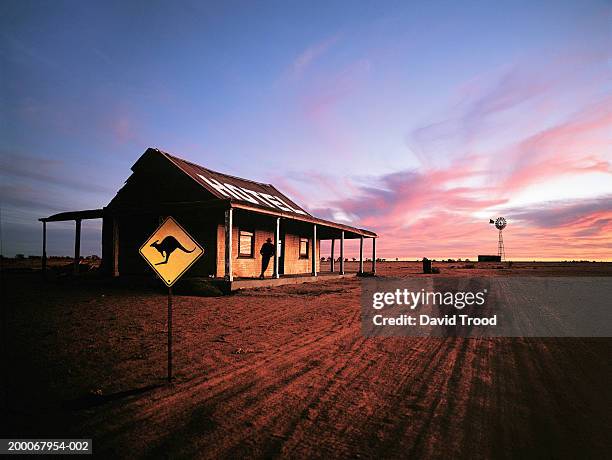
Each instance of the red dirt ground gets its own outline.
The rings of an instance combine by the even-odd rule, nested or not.
[[[363,338],[360,332],[359,279],[351,279],[256,290],[220,297],[175,296],[174,318],[175,383],[164,385],[166,357],[166,297],[161,290],[122,286],[100,280],[42,282],[36,273],[4,273],[3,303],[5,308],[7,357],[3,388],[8,394],[3,437],[92,437],[94,452],[99,457],[200,458],[331,458],[423,458],[609,457],[611,420],[612,339],[561,339]],[[612,264],[513,264],[513,268],[454,268],[465,264],[433,264],[442,270],[441,276],[588,275],[612,275]],[[380,275],[420,276],[418,263],[379,263]]]

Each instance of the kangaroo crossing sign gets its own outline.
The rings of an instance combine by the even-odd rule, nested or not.
[[[204,250],[172,217],[168,217],[142,246],[139,251],[142,256],[168,287],[171,287],[202,255]]]

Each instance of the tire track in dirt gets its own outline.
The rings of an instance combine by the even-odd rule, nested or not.
[[[333,398],[335,388],[345,383],[350,383],[351,378],[345,374],[347,370],[358,368],[358,362],[365,352],[354,353],[350,359],[343,363],[333,362],[322,371],[317,371],[318,376],[324,374],[327,381],[325,385],[319,387],[300,398],[297,412],[285,411],[286,396],[292,394],[295,385],[284,385],[284,381],[279,382],[276,395],[269,395],[269,399],[263,399],[258,403],[259,415],[254,418],[254,425],[265,432],[273,433],[273,435],[256,443],[250,440],[251,448],[257,449],[258,455],[264,458],[276,457],[284,450],[283,446],[289,441],[296,431],[298,426],[308,420],[317,410],[324,400]],[[211,458],[220,455],[224,457],[235,458],[244,448],[242,439],[238,437],[232,440],[232,448],[215,453]],[[361,350],[364,339],[356,338],[351,345],[351,350]],[[278,415],[269,421],[269,415],[265,415],[264,410],[269,410]]]
[[[392,408],[396,400],[401,397],[399,388],[403,382],[413,379],[416,366],[416,354],[423,353],[422,349],[412,346],[417,339],[401,339],[395,343],[394,351],[381,350],[375,339],[367,339],[367,354],[377,357],[368,361],[376,364],[363,372],[358,369],[356,378],[348,385],[343,386],[335,392],[333,398],[323,402],[319,417],[303,428],[309,434],[305,442],[298,437],[294,439],[288,456],[301,455],[311,455],[318,450],[320,455],[330,454],[336,456],[351,452],[353,441],[362,443],[361,455],[366,457],[369,450],[374,457],[381,452],[376,453],[377,440],[373,439],[377,428],[368,431],[368,427],[387,426],[388,413]],[[390,381],[384,378],[378,382],[376,374],[384,374],[384,369],[390,365],[397,365],[391,359],[398,356],[398,352],[405,354],[406,369],[399,378],[396,373],[392,374],[397,380]],[[372,433],[367,446],[363,446],[363,433]],[[403,345],[411,350],[408,354],[396,345]],[[326,426],[326,430],[320,431],[318,425]],[[361,399],[360,395],[367,395],[369,399]],[[380,392],[376,391],[380,385]]]
[[[402,392],[415,402],[412,406],[403,407],[402,402],[397,402],[407,414],[421,413],[421,417],[416,419],[406,416],[401,417],[399,421],[395,423],[395,427],[382,437],[384,441],[379,444],[377,449],[385,455],[389,455],[396,450],[399,444],[405,440],[408,431],[413,438],[411,442],[412,449],[410,453],[418,452],[421,447],[422,440],[436,420],[438,407],[445,403],[444,390],[447,384],[445,379],[455,371],[456,367],[448,365],[453,363],[448,358],[457,354],[456,343],[453,339],[430,339],[427,345],[431,347],[432,354],[426,363],[417,361],[412,368],[412,374],[422,376],[413,381],[408,379],[404,381],[406,385]],[[434,385],[440,390],[436,392],[430,391]]]

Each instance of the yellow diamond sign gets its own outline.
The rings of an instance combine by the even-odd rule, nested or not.
[[[172,286],[204,253],[203,249],[172,217],[168,217],[142,246],[139,251],[143,257],[168,287]]]

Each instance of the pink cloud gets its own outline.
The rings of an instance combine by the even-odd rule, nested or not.
[[[567,109],[597,98],[602,100],[602,94],[596,94],[596,88],[604,88],[609,79],[608,53],[599,51],[560,54],[547,59],[515,63],[484,72],[473,77],[458,87],[454,99],[441,120],[425,123],[421,127],[411,130],[406,139],[407,144],[423,164],[432,166],[441,158],[459,158],[484,139],[497,138],[516,129],[515,136],[526,137],[525,132],[546,131],[552,118],[567,113]],[[609,90],[603,97],[602,106],[609,104]],[[583,119],[588,119],[588,113],[583,113]],[[595,110],[601,111],[603,107]]]
[[[511,168],[503,183],[504,188],[511,190],[516,190],[537,181],[569,174],[592,172],[601,172],[608,173],[612,172],[610,161],[597,155],[597,152],[606,151],[609,147],[612,137],[610,130],[612,123],[612,96],[602,103],[591,107],[566,122],[531,136],[506,151],[502,152],[502,159]]]
[[[496,233],[484,219],[474,219],[473,213],[506,206],[514,193],[526,187],[569,174],[577,175],[597,172],[612,175],[606,141],[612,121],[612,116],[607,104],[597,104],[548,130],[528,137],[485,162],[488,157],[473,155],[455,159],[448,167],[401,171],[376,178],[377,186],[357,187],[351,197],[329,203],[329,208],[314,211],[331,218],[335,209],[355,217],[354,224],[376,230],[381,235],[380,250],[381,256],[448,257],[473,257],[479,253],[496,252]],[[612,259],[612,189],[610,195],[589,201],[545,203],[543,209],[506,209],[511,225],[508,234],[508,254],[515,258],[547,257],[581,259]],[[500,174],[509,164],[511,171],[499,180]],[[491,184],[487,185],[455,185],[458,183]],[[543,214],[538,220],[533,217],[538,212]]]

